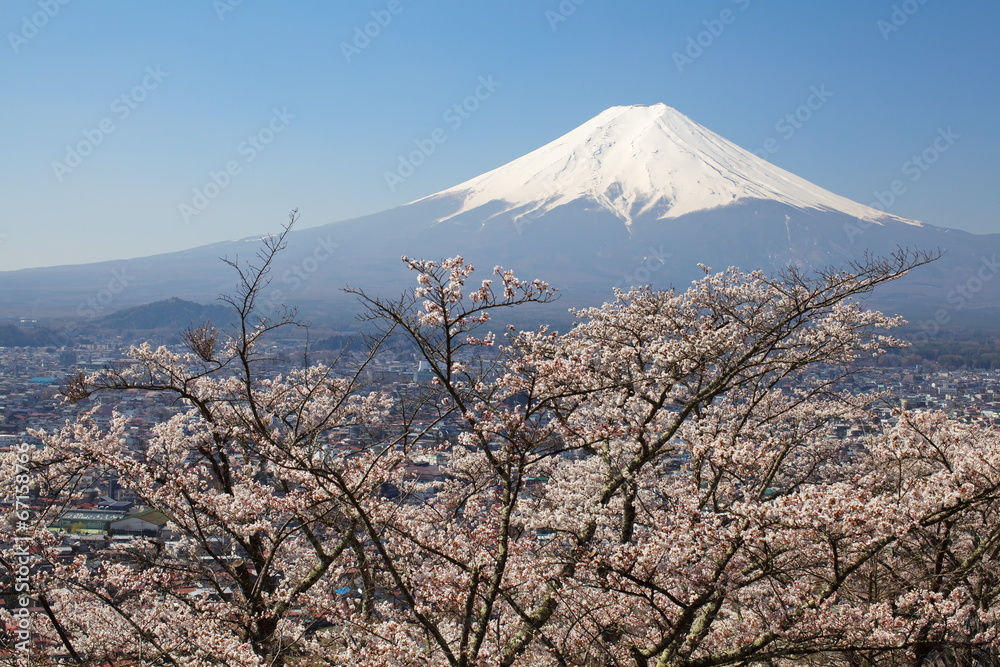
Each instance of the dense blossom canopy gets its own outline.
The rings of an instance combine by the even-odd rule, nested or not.
[[[31,530],[11,524],[3,530],[33,540],[33,591],[44,611],[35,620],[35,665],[59,654],[86,665],[640,665],[857,664],[974,664],[997,647],[1000,445],[996,430],[951,421],[940,414],[897,411],[892,420],[873,421],[871,410],[883,397],[843,393],[838,384],[859,361],[900,343],[886,333],[898,320],[861,308],[854,299],[929,259],[905,253],[811,276],[793,271],[777,278],[731,270],[707,274],[685,291],[629,290],[603,306],[579,311],[570,331],[509,331],[502,345],[490,329],[505,309],[554,299],[554,289],[497,267],[492,278],[470,287],[474,268],[458,257],[439,262],[404,259],[417,276],[415,290],[393,302],[354,290],[381,336],[348,374],[341,365],[311,365],[274,378],[261,376],[262,340],[293,317],[260,318],[256,304],[283,236],[268,242],[256,265],[238,265],[242,287],[229,299],[242,325],[227,338],[207,327],[187,332],[187,353],[141,345],[130,350],[132,365],[74,379],[66,393],[73,399],[132,389],[168,393],[183,407],[138,443],[128,441],[125,415],[101,426],[89,416],[43,437],[45,447],[32,453],[31,480],[46,505]],[[99,560],[60,560],[49,524],[78,496],[85,478],[108,473],[169,519],[177,540],[135,539]],[[383,343],[407,339],[434,379],[429,385],[403,394],[361,381]],[[406,465],[417,452],[437,454],[443,475],[427,482],[406,474]],[[450,419],[462,426],[454,438],[432,446],[420,443],[429,428]],[[330,431],[354,426],[364,447],[331,447]],[[860,438],[837,435],[844,424],[865,426]]]

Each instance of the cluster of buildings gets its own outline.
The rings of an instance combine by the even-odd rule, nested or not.
[[[856,372],[847,379],[846,388],[855,393],[866,392],[887,392],[899,406],[912,410],[927,410],[944,412],[954,419],[1000,425],[1000,371],[927,371],[916,369],[873,367]],[[889,411],[886,407],[886,417]]]

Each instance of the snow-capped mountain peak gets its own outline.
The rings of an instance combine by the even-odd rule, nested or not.
[[[498,214],[536,217],[570,202],[587,199],[611,211],[628,225],[641,216],[666,219],[755,199],[777,201],[797,208],[834,211],[874,223],[889,220],[919,224],[860,204],[826,190],[772,164],[725,139],[665,104],[612,107],[556,140],[501,167],[424,199],[451,197],[462,201],[460,210],[442,221],[492,202],[504,202]]]

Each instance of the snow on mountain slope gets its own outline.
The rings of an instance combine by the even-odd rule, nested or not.
[[[617,106],[607,110],[562,137],[499,168],[419,201],[451,196],[462,201],[461,209],[438,223],[497,200],[505,203],[497,215],[515,211],[515,217],[536,217],[574,200],[589,199],[614,213],[628,225],[642,215],[666,220],[751,199],[778,201],[801,209],[831,210],[874,223],[889,221],[922,224],[867,207],[828,191],[773,165],[732,143],[662,103],[650,106]]]

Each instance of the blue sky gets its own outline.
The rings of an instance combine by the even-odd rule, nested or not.
[[[613,105],[666,103],[727,138],[838,194],[869,204],[899,180],[906,186],[889,206],[891,213],[979,233],[1000,233],[1000,133],[997,126],[1000,87],[999,4],[972,0],[846,0],[835,2],[732,0],[693,2],[578,0],[279,2],[224,0],[148,1],[6,0],[0,5],[0,80],[4,93],[0,116],[0,270],[149,255],[272,231],[298,206],[306,227],[380,211],[452,186],[539,147]],[[402,182],[387,183],[386,173],[438,128],[446,139]],[[457,112],[453,109],[478,91],[481,99]],[[926,153],[933,163],[911,160]]]

